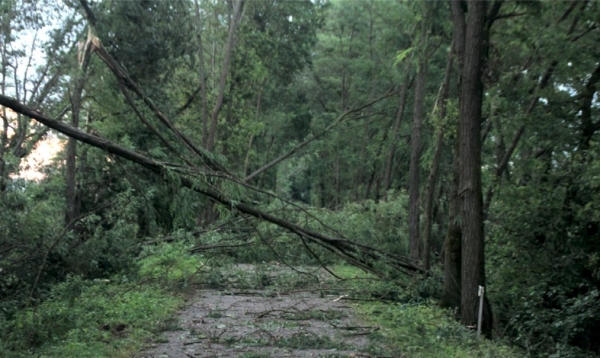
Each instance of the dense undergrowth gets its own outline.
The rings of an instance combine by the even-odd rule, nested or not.
[[[430,297],[435,289],[434,280],[414,280],[406,290],[396,285],[377,280],[355,268],[347,266],[336,266],[335,272],[344,279],[348,288],[359,294],[356,307],[358,311],[369,324],[376,325],[382,328],[370,335],[374,341],[383,343],[390,347],[393,356],[404,357],[429,357],[433,358],[454,357],[496,357],[500,358],[523,357],[526,353],[500,340],[477,339],[475,332],[459,324],[453,316],[452,312],[439,307],[436,301]]]
[[[130,357],[163,330],[174,325],[173,315],[184,299],[184,289],[202,264],[202,257],[189,255],[189,247],[179,244],[165,244],[144,251],[138,263],[138,270],[128,275],[116,275],[109,279],[85,279],[80,276],[70,276],[63,282],[52,287],[46,300],[37,306],[18,310],[9,318],[3,317],[0,323],[0,357],[14,358],[23,357]]]
[[[158,339],[161,331],[176,327],[175,312],[183,301],[185,291],[191,284],[226,289],[232,285],[239,288],[263,289],[279,292],[291,291],[319,285],[325,294],[338,294],[353,298],[360,298],[356,308],[366,321],[382,328],[370,336],[373,341],[389,347],[389,351],[379,353],[410,357],[519,357],[518,352],[500,343],[476,339],[472,331],[465,329],[451,317],[451,313],[437,308],[435,301],[425,297],[434,294],[433,281],[406,281],[401,284],[410,284],[408,289],[376,279],[355,268],[336,265],[333,270],[342,280],[326,279],[319,284],[313,268],[300,271],[314,273],[305,275],[293,271],[279,276],[281,264],[258,263],[252,272],[238,269],[222,262],[232,261],[224,257],[209,259],[189,253],[190,246],[179,243],[164,243],[144,249],[133,275],[116,275],[110,279],[85,279],[80,276],[70,276],[63,282],[54,286],[46,300],[39,305],[17,311],[11,319],[4,319],[0,324],[0,357],[130,357],[149,343]]]

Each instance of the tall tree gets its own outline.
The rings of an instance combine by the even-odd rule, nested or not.
[[[74,128],[78,128],[83,107],[83,94],[88,72],[91,57],[92,49],[93,30],[90,23],[88,31],[88,36],[86,40],[80,42],[78,57],[79,59],[79,67],[74,78],[73,90],[70,97],[71,109],[71,124]],[[69,137],[66,148],[66,167],[65,171],[66,197],[65,226],[71,228],[75,220],[80,214],[80,196],[76,178],[77,160],[77,141]]]
[[[459,170],[457,190],[462,239],[461,250],[461,264],[460,311],[462,323],[469,326],[476,325],[478,316],[478,286],[485,286],[484,227],[481,173],[481,156],[482,152],[481,131],[483,88],[482,77],[486,52],[485,47],[488,41],[486,29],[487,1],[451,1],[454,32],[454,40],[459,67],[459,105],[458,148]],[[484,326],[486,333],[491,335],[492,319],[489,304],[486,304]]]
[[[411,150],[409,174],[409,228],[410,256],[415,264],[421,259],[420,224],[420,216],[421,212],[420,203],[420,187],[422,140],[422,136],[424,116],[424,109],[425,91],[427,72],[427,34],[428,28],[426,19],[428,15],[424,14],[423,18],[420,22],[420,31],[418,44],[419,48],[418,53],[418,69],[416,81],[413,118],[411,137]]]
[[[219,115],[222,109],[226,89],[227,81],[230,70],[229,68],[234,47],[236,40],[236,33],[243,14],[242,15],[245,3],[243,0],[235,0],[233,3],[233,8],[232,12],[229,16],[229,32],[224,50],[223,59],[219,83],[217,89],[217,97],[211,113],[211,118],[208,136],[205,146],[209,151],[213,151],[217,133],[217,126]]]

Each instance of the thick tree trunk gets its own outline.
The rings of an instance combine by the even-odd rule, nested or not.
[[[483,90],[482,77],[485,35],[486,1],[470,1],[468,5],[468,16],[466,16],[466,26],[463,57],[464,63],[461,73],[461,79],[459,103],[459,117],[458,144],[460,163],[458,193],[460,204],[460,219],[462,231],[462,243],[461,254],[462,258],[461,289],[461,321],[464,325],[473,326],[477,324],[478,314],[478,286],[485,286],[483,206],[481,176],[481,117]],[[491,332],[491,317],[484,317],[484,327],[486,332]],[[464,12],[462,18],[454,18],[455,23],[465,21]]]
[[[430,268],[430,264],[432,233],[432,219],[435,187],[441,154],[443,146],[444,133],[442,129],[439,129],[437,134],[433,160],[431,169],[428,178],[424,198],[424,205],[423,213],[424,217],[422,239],[422,247],[421,260],[423,269],[428,271]]]
[[[420,259],[420,171],[422,143],[422,127],[424,115],[424,103],[427,61],[426,56],[422,53],[419,63],[415,95],[414,112],[411,136],[411,152],[409,174],[409,234],[410,256],[413,264],[417,264]]]
[[[444,276],[442,292],[440,302],[440,306],[444,308],[460,309],[461,295],[461,251],[462,239],[461,228],[458,221],[458,217],[460,205],[458,194],[458,179],[460,167],[458,153],[458,141],[456,138],[453,152],[452,177],[449,189],[450,196],[449,201],[448,226],[442,251],[444,264]]]

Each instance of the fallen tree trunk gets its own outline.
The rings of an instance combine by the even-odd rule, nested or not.
[[[186,175],[174,172],[169,169],[170,164],[157,161],[105,139],[89,134],[28,107],[16,100],[6,96],[0,95],[0,105],[7,107],[16,112],[31,118],[69,137],[85,143],[140,165],[159,175],[165,180],[177,179],[180,185],[197,192],[231,209],[235,209],[244,214],[269,222],[297,235],[302,239],[320,246],[342,258],[349,263],[366,271],[381,277],[386,275],[375,268],[375,263],[384,263],[389,267],[401,273],[410,275],[426,272],[413,265],[406,259],[369,246],[364,245],[342,238],[331,237],[320,233],[309,230],[275,216],[264,212],[251,205],[231,199],[224,195],[209,188],[201,187]]]

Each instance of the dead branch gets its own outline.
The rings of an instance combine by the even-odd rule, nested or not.
[[[348,240],[344,238],[332,237],[302,227],[275,216],[269,214],[251,205],[231,199],[224,195],[208,187],[201,187],[194,181],[187,176],[171,171],[161,162],[154,160],[134,151],[123,147],[113,142],[82,131],[67,124],[51,118],[38,111],[32,109],[12,98],[0,94],[0,105],[10,108],[17,113],[27,116],[55,130],[75,139],[138,164],[159,175],[166,181],[177,181],[177,184],[197,192],[218,203],[222,204],[231,209],[267,221],[322,247],[353,265],[382,278],[387,275],[375,269],[375,263],[382,263],[400,273],[411,275],[418,273],[426,272],[412,264],[406,259],[375,248]]]
[[[235,248],[244,246],[248,246],[254,244],[254,241],[251,241],[251,242],[235,244],[215,244],[203,245],[192,248],[190,251],[194,253],[209,250],[215,249],[230,248]]]

